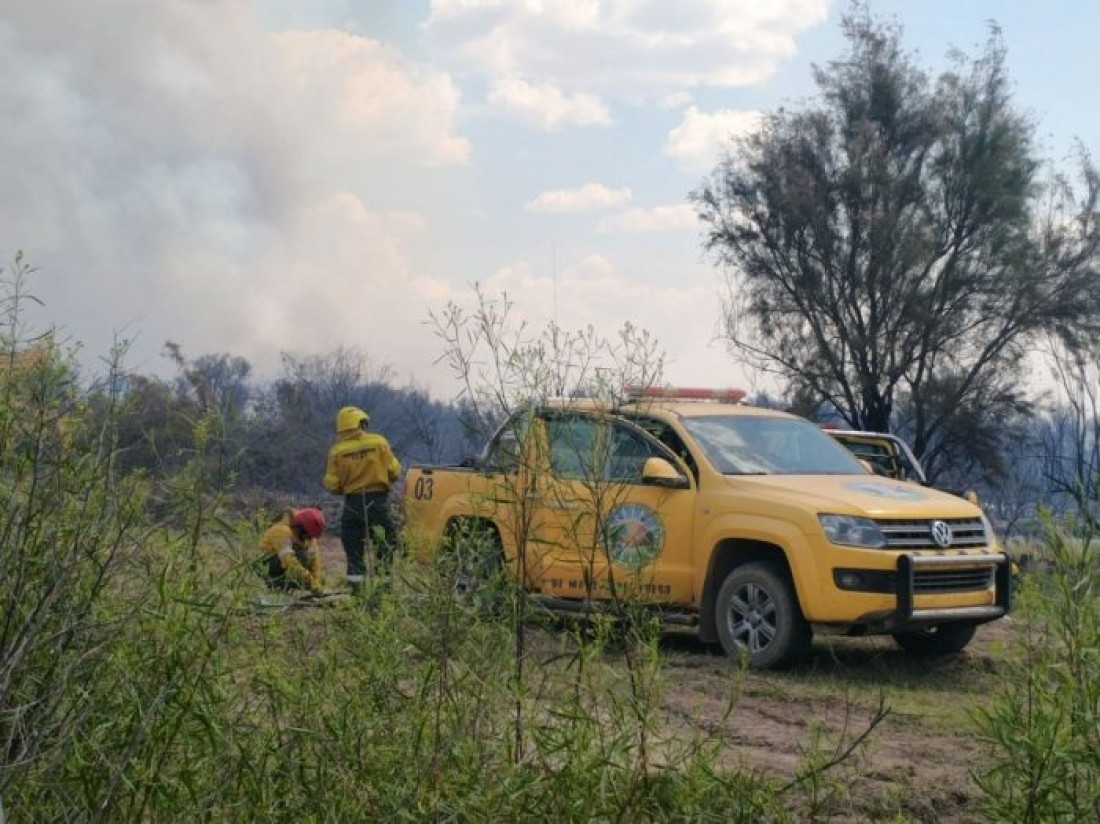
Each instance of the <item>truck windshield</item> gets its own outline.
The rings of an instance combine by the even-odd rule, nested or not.
[[[683,424],[711,464],[722,474],[810,475],[823,474],[866,474],[864,469],[849,451],[808,421],[794,418],[733,415],[727,416],[705,416],[683,419]]]

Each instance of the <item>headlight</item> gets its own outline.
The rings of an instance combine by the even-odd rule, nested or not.
[[[851,516],[824,514],[818,516],[826,536],[831,543],[838,545],[872,548],[882,548],[888,544],[882,531],[873,520]]]

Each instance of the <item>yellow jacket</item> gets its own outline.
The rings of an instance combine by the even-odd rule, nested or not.
[[[346,495],[359,492],[370,492],[387,491],[400,475],[401,467],[388,442],[382,435],[368,431],[355,430],[339,434],[337,442],[329,450],[324,486],[331,493]]]
[[[290,516],[281,521],[270,527],[261,538],[259,543],[266,556],[276,556],[287,576],[307,586],[314,591],[320,591],[323,586],[320,555],[316,542],[312,539],[300,543],[296,538],[290,524]],[[300,552],[306,556],[306,566],[299,560]]]

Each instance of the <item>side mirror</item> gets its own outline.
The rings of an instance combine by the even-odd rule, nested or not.
[[[644,484],[679,489],[685,489],[690,487],[690,480],[678,471],[668,460],[660,457],[651,457],[646,459],[642,469],[642,479]]]

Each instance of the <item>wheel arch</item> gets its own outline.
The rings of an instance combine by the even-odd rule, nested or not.
[[[718,543],[711,554],[704,582],[700,610],[699,634],[701,639],[709,644],[719,641],[715,621],[715,605],[718,592],[729,573],[743,564],[762,561],[775,562],[789,581],[797,603],[798,595],[788,559],[782,548],[775,544],[757,540],[736,538],[727,538]]]
[[[454,514],[449,517],[445,525],[442,533],[444,544],[462,530],[481,530],[492,533],[498,542],[502,542],[501,530],[493,519],[485,516],[469,514]]]

